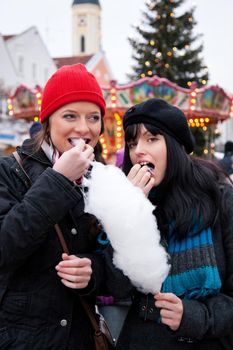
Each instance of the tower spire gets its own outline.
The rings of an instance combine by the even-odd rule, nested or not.
[[[74,0],[72,5],[72,9],[73,43],[73,55],[76,56],[93,55],[101,50],[101,9],[100,5],[99,0]]]

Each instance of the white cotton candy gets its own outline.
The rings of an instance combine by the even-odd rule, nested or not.
[[[123,271],[126,276],[128,276],[134,286],[145,294],[150,293],[154,294],[160,290],[161,286],[169,271],[168,258],[167,253],[160,243],[160,235],[153,212],[154,207],[139,188],[134,186],[127,178],[120,169],[112,165],[105,166],[98,162],[93,162],[93,166],[90,177],[84,180],[84,185],[88,187],[88,191],[85,201],[85,211],[95,215],[101,222],[114,250],[113,261],[114,265]]]

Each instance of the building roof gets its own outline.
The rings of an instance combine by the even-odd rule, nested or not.
[[[88,55],[84,56],[79,56],[63,57],[59,57],[53,58],[54,61],[57,67],[58,68],[59,68],[65,65],[71,65],[79,63],[86,65],[90,59],[91,59],[93,55]]]
[[[91,3],[89,4],[94,4],[100,6],[100,4],[98,0],[74,0],[72,5],[86,4]]]
[[[15,34],[11,35],[4,35],[2,36],[5,41],[6,41],[16,36]]]

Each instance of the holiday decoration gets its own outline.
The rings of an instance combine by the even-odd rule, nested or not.
[[[192,83],[189,88],[183,88],[175,84],[164,78],[154,77],[150,78],[142,78],[135,82],[125,85],[112,85],[108,88],[103,88],[104,95],[107,105],[107,109],[105,119],[105,139],[104,143],[105,151],[105,159],[110,156],[123,146],[122,118],[125,111],[133,105],[154,97],[161,98],[178,107],[185,113],[192,131],[196,140],[198,140],[195,153],[199,155],[208,154],[214,150],[211,145],[217,135],[216,126],[218,122],[222,122],[233,115],[233,100],[220,86],[207,86],[198,88],[196,83]],[[112,107],[112,93],[114,87],[114,107]]]
[[[125,85],[117,85],[116,81],[111,82],[110,86],[102,88],[107,107],[105,117],[105,131],[100,137],[100,141],[103,151],[103,155],[105,159],[109,158],[124,146],[124,138],[122,126],[122,118],[126,110],[133,105],[154,97],[161,98],[178,107],[185,113],[191,129],[198,140],[198,146],[200,149],[196,153],[200,155],[204,154],[208,155],[213,149],[213,142],[218,133],[216,126],[218,122],[222,122],[233,116],[233,98],[228,94],[219,86],[207,86],[199,88],[193,82],[189,88],[184,88],[177,85],[164,78],[154,76],[150,78],[146,77]],[[9,96],[7,100],[8,106],[8,114],[14,119],[23,119],[29,121],[37,121],[41,102],[41,96],[42,90],[38,87],[33,90],[21,85],[15,91],[13,95]]]
[[[145,77],[151,77],[155,75],[166,78],[182,87],[191,87],[193,80],[200,86],[206,85],[208,78],[208,70],[202,61],[201,54],[203,46],[197,42],[201,35],[194,34],[193,30],[196,24],[194,17],[194,7],[185,11],[183,6],[186,0],[148,0],[146,3],[147,10],[142,13],[142,19],[139,25],[135,27],[136,34],[134,38],[129,39],[133,52],[134,65],[132,66],[133,73],[129,75],[131,80],[135,80]]]
[[[28,118],[31,120],[35,119],[33,120],[37,121],[41,103],[41,94],[42,90],[38,85],[35,89],[31,89],[24,85],[20,85],[11,96],[7,99],[9,115],[14,117],[15,118]]]

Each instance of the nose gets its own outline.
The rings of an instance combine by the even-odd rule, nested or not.
[[[77,120],[75,127],[75,131],[80,134],[84,134],[83,135],[88,132],[89,132],[89,128],[87,122],[85,118],[79,118],[81,119]]]
[[[142,142],[138,141],[136,146],[135,149],[135,153],[136,155],[140,155],[145,154],[145,152],[144,147]]]

